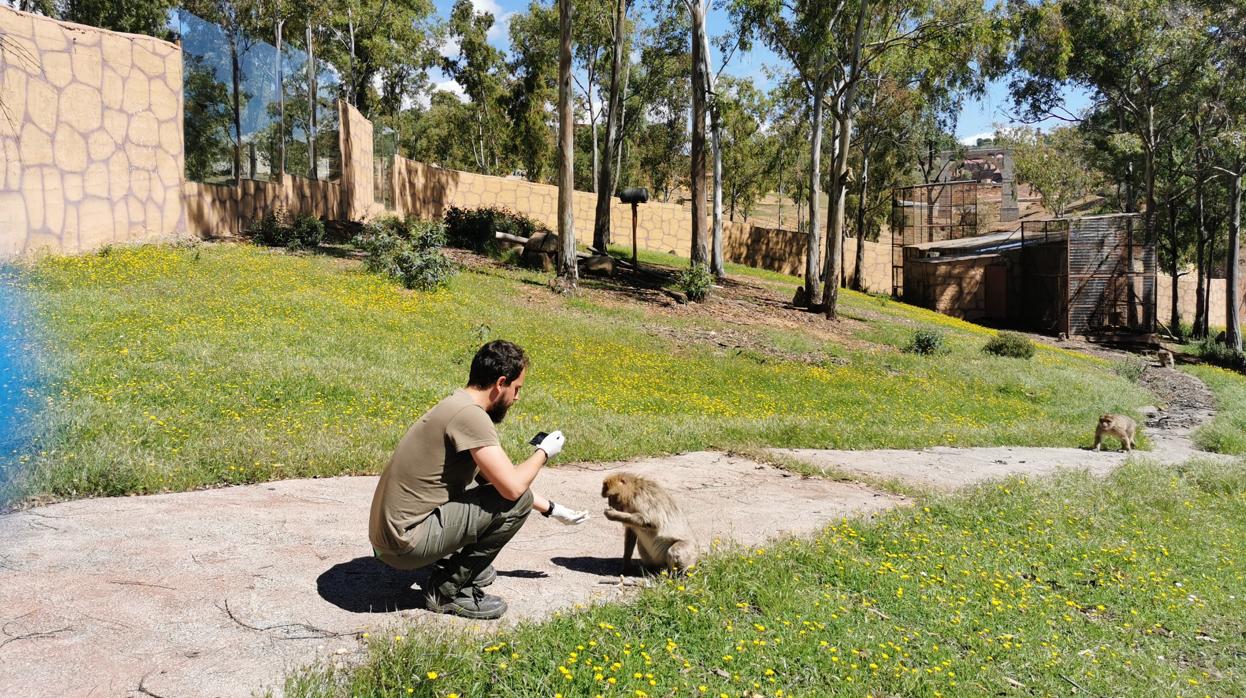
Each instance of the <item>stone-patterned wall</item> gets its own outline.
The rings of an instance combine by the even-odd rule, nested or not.
[[[1197,300],[1197,276],[1192,272],[1180,277],[1178,283],[1178,306],[1182,322],[1191,325],[1195,316]],[[1217,327],[1226,326],[1226,279],[1210,279],[1210,304],[1209,313],[1210,325]],[[1166,327],[1171,320],[1172,295],[1172,277],[1166,274],[1157,274],[1157,317]],[[1239,318],[1246,318],[1246,264],[1239,274]]]
[[[293,215],[312,215],[327,220],[340,220],[343,207],[341,188],[336,182],[327,182],[286,175],[281,182],[269,182],[244,180],[237,186],[188,182],[184,184],[185,207],[189,230],[195,235],[204,238],[222,237],[241,234],[268,211],[282,203]]]
[[[8,115],[0,120],[0,147],[4,160],[0,179],[0,257],[23,256],[43,251],[71,253],[92,249],[108,243],[178,236],[185,232],[181,187],[183,177],[182,68],[180,47],[150,37],[116,33],[82,25],[60,22],[0,6],[0,34],[4,34],[5,50],[0,53],[0,98]]]
[[[343,207],[341,218],[352,221],[366,220],[382,212],[383,208],[374,203],[373,126],[357,109],[343,100],[339,101],[340,125],[339,137],[341,150],[341,185],[343,192]]]
[[[557,231],[557,186],[439,168],[396,156],[393,170],[395,207],[399,214],[431,219],[439,218],[452,206],[470,208],[498,205],[526,215]],[[690,224],[687,211],[681,206],[659,202],[652,202],[638,206],[638,248],[687,255],[690,248]],[[577,240],[585,244],[591,243],[596,201],[596,194],[576,191],[573,198],[573,214]],[[631,247],[631,206],[612,201],[612,239],[615,243]]]

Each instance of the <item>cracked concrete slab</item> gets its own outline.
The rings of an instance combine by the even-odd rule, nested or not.
[[[715,538],[753,545],[778,536],[811,532],[839,518],[869,515],[903,503],[904,499],[855,484],[803,477],[741,458],[708,451],[633,462],[548,468],[537,480],[537,490],[563,504],[591,510],[595,517],[580,527],[567,527],[535,515],[496,561],[500,577],[491,590],[507,599],[512,610],[503,623],[471,622],[431,614],[421,609],[420,573],[397,573],[372,559],[365,524],[376,477],[349,477],[288,481],[194,492],[68,502],[0,516],[0,695],[75,695],[244,696],[279,685],[286,673],[315,661],[353,658],[362,650],[361,632],[391,632],[411,621],[487,629],[582,604],[626,598],[636,587],[620,585],[621,527],[601,517],[600,481],[607,473],[626,469],[652,477],[680,494],[703,547]]]

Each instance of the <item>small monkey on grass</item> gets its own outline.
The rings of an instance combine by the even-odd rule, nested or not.
[[[1105,435],[1112,436],[1120,440],[1124,451],[1133,451],[1135,434],[1137,427],[1136,422],[1128,416],[1113,414],[1104,414],[1099,419],[1095,435],[1094,451],[1101,450],[1102,440]]]
[[[1170,351],[1161,349],[1157,353],[1157,357],[1159,360],[1162,367],[1167,368],[1174,368],[1174,356]]]
[[[631,473],[617,473],[604,478],[601,495],[609,500],[609,508],[603,513],[608,519],[622,523],[625,527],[623,567],[625,571],[630,565],[634,549],[638,548],[642,565],[650,571],[665,569],[677,571],[686,569],[696,563],[697,555],[690,525],[670,494],[656,482]]]

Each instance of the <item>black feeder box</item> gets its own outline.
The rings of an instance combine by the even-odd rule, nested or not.
[[[621,202],[631,205],[632,211],[632,264],[634,269],[639,271],[639,267],[637,257],[637,205],[645,203],[649,200],[649,194],[647,188],[630,188],[622,190],[619,194]]]

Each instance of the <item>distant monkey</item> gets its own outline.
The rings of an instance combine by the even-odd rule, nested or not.
[[[1133,451],[1135,434],[1137,427],[1136,422],[1128,416],[1112,414],[1104,414],[1099,419],[1095,435],[1094,451],[1101,450],[1102,440],[1105,435],[1112,436],[1120,440],[1124,451]]]
[[[1157,356],[1162,366],[1166,368],[1173,368],[1175,363],[1173,354],[1170,351],[1161,349],[1157,352]]]
[[[625,526],[623,565],[625,571],[630,565],[634,549],[638,548],[642,565],[652,572],[660,569],[685,570],[696,562],[697,554],[690,525],[672,496],[658,483],[631,473],[618,473],[607,476],[603,481],[602,496],[608,499],[609,507],[603,514],[609,519],[621,523]]]

